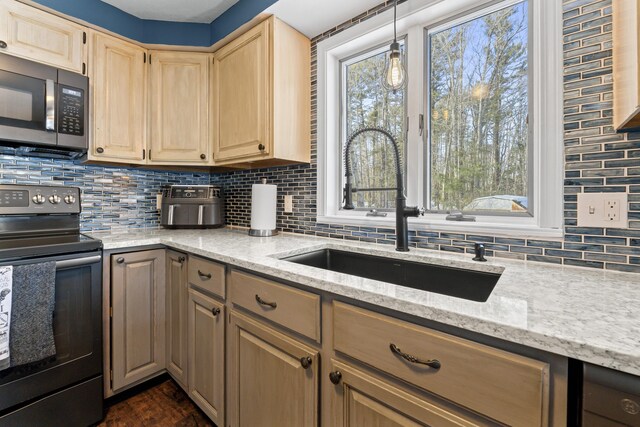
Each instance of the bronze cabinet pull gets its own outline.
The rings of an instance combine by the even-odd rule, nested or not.
[[[275,302],[270,302],[264,301],[257,293],[255,296],[256,301],[260,304],[263,305],[268,306],[274,309],[277,308],[277,303]]]
[[[217,316],[220,312],[221,311],[220,308],[216,307],[212,308],[211,311],[213,316]]]
[[[205,274],[207,273],[204,273],[199,270],[198,271],[197,270],[198,274],[201,278],[207,279],[211,279],[212,276],[211,273]]]
[[[258,146],[259,151],[264,151],[265,149],[265,145],[260,143]]]
[[[342,378],[342,373],[339,371],[334,371],[329,373],[329,377],[332,384],[333,383],[334,385],[338,385],[340,382]]]
[[[426,365],[436,370],[440,369],[441,365],[440,361],[434,359],[428,360],[424,360],[408,354],[401,351],[395,344],[391,343],[390,346],[390,350],[395,354],[399,355],[404,359],[412,363]]]
[[[301,365],[304,369],[308,369],[311,366],[312,362],[312,358],[308,356],[303,356],[305,357],[301,357],[300,360]]]
[[[182,256],[181,255],[178,259],[179,263],[184,263],[186,261],[186,257]]]

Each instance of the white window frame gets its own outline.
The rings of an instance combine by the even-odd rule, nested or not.
[[[529,99],[531,104],[529,121],[533,174],[533,194],[529,195],[533,208],[533,217],[477,216],[475,222],[461,222],[445,221],[445,214],[429,213],[422,217],[409,219],[411,229],[445,231],[555,238],[562,236],[563,196],[562,53],[562,10],[560,0],[530,0],[530,35],[529,39],[530,71]],[[340,186],[341,161],[340,78],[340,61],[393,39],[393,11],[389,10],[317,43],[317,72],[318,186],[317,221],[323,223],[358,225],[377,227],[393,227],[395,219],[391,212],[386,218],[366,217],[366,212],[341,210],[339,203],[342,193]],[[398,6],[398,37],[406,37],[408,48],[407,62],[408,82],[407,92],[414,95],[407,98],[408,127],[406,160],[407,166],[407,204],[412,205],[422,204],[425,180],[423,176],[426,141],[419,133],[418,118],[427,111],[423,94],[426,69],[424,62],[425,29],[434,28],[461,19],[466,20],[477,11],[488,12],[517,1],[515,0],[409,0]]]

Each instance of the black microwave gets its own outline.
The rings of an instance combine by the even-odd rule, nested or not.
[[[86,152],[88,147],[88,78],[82,75],[23,59],[0,53],[0,146],[21,148],[28,153],[33,152],[65,153],[69,157],[78,157]]]

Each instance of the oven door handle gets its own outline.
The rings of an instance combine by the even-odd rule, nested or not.
[[[102,257],[101,255],[92,256],[80,258],[68,259],[69,260],[56,261],[56,269],[60,269],[76,267],[92,264],[96,263],[101,261]]]
[[[53,79],[46,79],[45,91],[46,89],[45,96],[46,108],[45,129],[48,131],[55,131],[55,85]]]

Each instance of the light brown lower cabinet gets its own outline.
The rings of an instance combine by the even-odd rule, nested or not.
[[[332,391],[331,411],[329,425],[336,427],[392,426],[423,426],[456,427],[484,426],[493,425],[488,421],[456,409],[454,405],[441,402],[436,402],[425,395],[412,394],[393,385],[381,379],[339,361],[331,360],[330,380],[326,384]]]
[[[188,352],[189,356],[189,374],[188,389],[189,395],[198,406],[219,426],[224,426],[224,387],[225,309],[223,304],[206,295],[191,288],[189,292],[188,328],[189,334]]]
[[[228,382],[228,427],[311,427],[318,425],[318,389],[319,351],[236,312],[231,312]]]
[[[187,268],[187,257],[185,253],[167,250],[166,263],[166,288],[167,292],[166,301],[167,342],[167,370],[171,375],[183,388],[187,388],[188,363],[187,358],[187,315],[189,294],[188,293]]]
[[[165,250],[154,250],[111,255],[111,298],[113,314],[111,331],[112,337],[112,356],[111,360],[112,378],[112,389],[115,391],[164,370],[166,366],[165,327]]]

